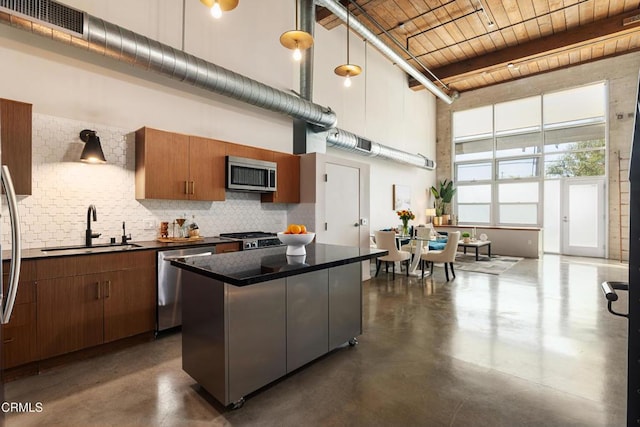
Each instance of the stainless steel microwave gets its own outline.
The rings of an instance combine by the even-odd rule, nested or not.
[[[227,190],[266,192],[275,192],[277,183],[277,164],[273,162],[259,160],[232,156],[226,156],[226,186]]]

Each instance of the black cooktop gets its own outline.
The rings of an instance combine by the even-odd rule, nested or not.
[[[225,233],[220,233],[220,237],[232,238],[237,239],[254,239],[259,238],[274,237],[278,234],[273,233],[258,231],[253,231],[251,232]]]

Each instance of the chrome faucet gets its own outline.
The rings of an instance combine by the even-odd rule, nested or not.
[[[91,204],[88,208],[87,215],[87,227],[86,231],[85,244],[88,247],[92,247],[92,238],[98,238],[102,233],[96,233],[92,232],[91,227],[91,216],[93,216],[93,221],[97,221],[97,214],[95,205]]]

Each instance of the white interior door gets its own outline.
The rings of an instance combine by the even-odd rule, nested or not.
[[[586,179],[568,179],[563,182],[561,191],[562,211],[561,217],[562,243],[562,254],[569,255],[599,257],[605,257],[605,244],[606,228],[604,179],[600,178]]]
[[[326,163],[326,184],[325,189],[326,211],[325,217],[326,225],[324,234],[323,243],[353,246],[359,246],[359,224],[360,214],[359,210],[360,202],[360,172],[358,168],[330,163]]]

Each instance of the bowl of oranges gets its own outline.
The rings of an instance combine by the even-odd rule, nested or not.
[[[304,225],[296,224],[290,224],[286,231],[277,233],[278,237],[283,244],[287,245],[286,255],[306,255],[305,245],[309,244],[315,237],[315,233],[307,231],[306,227]]]

